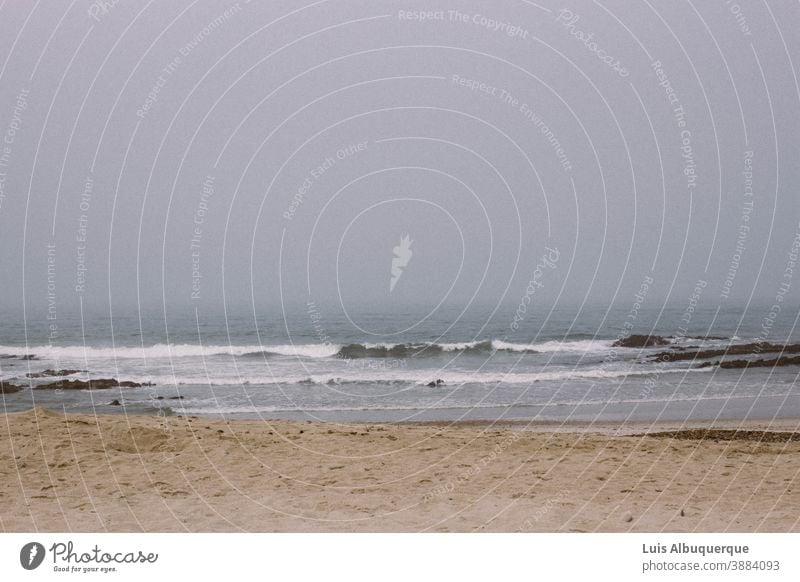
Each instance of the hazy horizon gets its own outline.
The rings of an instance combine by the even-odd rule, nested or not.
[[[553,4],[467,2],[456,10],[427,3],[361,2],[296,7],[289,3],[92,4],[47,10],[15,4],[0,8],[0,230],[1,308],[7,313],[56,311],[59,319],[87,313],[175,310],[221,315],[226,308],[268,310],[310,302],[347,310],[445,305],[512,308],[527,296],[533,309],[633,303],[646,284],[646,307],[697,305],[722,310],[800,303],[794,263],[800,243],[800,115],[800,86],[791,54],[800,54],[797,3],[743,6],[736,13],[727,5],[597,3]]]

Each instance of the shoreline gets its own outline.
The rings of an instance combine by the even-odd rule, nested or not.
[[[648,531],[800,531],[800,450],[799,419],[775,421],[660,423],[565,423],[505,421],[505,425],[471,421],[459,423],[343,423],[214,419],[196,416],[137,416],[66,414],[39,408],[25,412],[3,414],[0,424],[0,531],[361,531],[499,531]],[[770,431],[770,440],[758,441],[732,437],[723,430]],[[682,428],[682,438],[655,434]],[[717,431],[701,439],[696,432],[711,428]]]
[[[543,433],[581,433],[627,436],[672,431],[714,429],[733,430],[754,430],[778,432],[787,432],[800,431],[800,418],[782,417],[771,419],[718,419],[679,421],[670,419],[647,422],[638,420],[626,422],[597,421],[570,421],[511,419],[498,421],[480,420],[468,420],[451,422],[443,421],[416,421],[389,423],[395,425],[423,426],[439,428],[453,427],[478,429],[485,428],[515,430]],[[327,424],[324,420],[316,422]]]

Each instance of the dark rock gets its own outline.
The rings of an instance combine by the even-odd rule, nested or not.
[[[174,396],[169,398],[171,400],[183,400],[184,398],[184,396]]]
[[[640,348],[667,345],[671,342],[663,337],[655,335],[632,335],[615,341],[612,345],[613,347]]]
[[[719,367],[725,369],[736,369],[756,367],[772,367],[794,365],[800,365],[800,356],[787,356],[769,360],[741,360],[723,361],[719,363]]]
[[[33,354],[26,354],[28,355],[21,356],[19,359],[28,361],[33,360],[38,360],[39,358]]]
[[[441,379],[437,379],[436,381],[432,381],[427,384],[428,387],[435,387],[441,385],[445,383],[445,381]]]
[[[121,406],[121,402],[117,399],[113,399],[109,404],[111,406]]]
[[[764,342],[753,343],[727,346],[727,348],[716,349],[700,350],[695,347],[689,350],[678,353],[673,351],[667,352],[661,352],[652,356],[654,362],[671,362],[684,360],[705,359],[729,355],[755,355],[763,353],[773,353],[780,352],[792,354],[795,353],[800,353],[800,344],[785,345],[775,344]]]
[[[58,370],[48,369],[41,372],[28,373],[26,376],[33,379],[39,378],[50,377],[55,377],[66,376],[78,373],[86,373],[86,370],[76,370],[66,369]]]
[[[110,379],[93,379],[85,381],[79,380],[64,380],[40,385],[35,387],[36,390],[57,390],[61,389],[68,390],[89,390],[106,389],[120,387],[127,387],[134,388],[151,385],[153,384],[144,384],[131,381],[119,381],[112,378]]]
[[[10,394],[18,392],[25,387],[21,386],[5,383],[0,380],[0,394]]]

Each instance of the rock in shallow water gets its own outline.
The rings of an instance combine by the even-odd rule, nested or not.
[[[118,387],[127,387],[134,388],[152,385],[150,384],[144,384],[131,381],[119,381],[112,378],[110,379],[93,379],[85,381],[79,380],[64,380],[40,385],[35,387],[36,390],[89,390],[106,389]]]
[[[755,355],[780,352],[788,354],[796,353],[800,353],[800,344],[791,344],[787,345],[773,344],[766,342],[756,342],[745,344],[736,344],[728,346],[724,348],[706,349],[702,350],[695,347],[686,348],[680,352],[660,352],[652,356],[652,361],[659,362],[672,362],[676,361],[702,359],[721,356],[732,355]]]
[[[85,373],[85,370],[78,370],[66,369],[58,370],[49,369],[39,372],[30,373],[26,374],[26,377],[34,379],[38,378],[51,377],[55,377],[66,376],[78,373]]]
[[[6,383],[0,381],[0,394],[10,394],[18,392],[24,387]]]
[[[646,347],[667,345],[671,343],[669,340],[663,337],[655,335],[631,335],[627,337],[617,340],[611,345],[614,347],[639,348]]]
[[[773,359],[749,360],[736,360],[722,361],[719,363],[719,367],[725,369],[736,369],[756,367],[772,367],[794,365],[800,365],[800,356],[787,356]]]

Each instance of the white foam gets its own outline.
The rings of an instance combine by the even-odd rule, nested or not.
[[[263,353],[279,355],[319,358],[334,356],[342,347],[334,344],[258,345],[207,345],[185,344],[156,344],[151,346],[117,347],[98,347],[74,345],[68,346],[52,346],[48,345],[21,347],[17,346],[0,346],[0,354],[19,356],[32,354],[41,359],[77,360],[114,359],[169,359],[225,355],[236,356]]]
[[[342,349],[343,345],[328,343],[268,345],[201,345],[185,344],[158,344],[147,346],[114,346],[102,347],[75,345],[59,346],[44,345],[32,346],[0,346],[0,354],[16,356],[35,355],[38,359],[78,361],[132,359],[142,360],[192,358],[202,358],[215,356],[274,355],[310,358],[332,358]],[[528,352],[603,352],[611,347],[611,340],[550,341],[533,344],[517,343],[494,339],[490,344],[494,351]],[[473,349],[487,342],[481,341],[407,344],[393,343],[371,343],[361,344],[368,349],[384,348],[388,350],[405,345],[422,348],[438,346],[444,351],[459,351]]]
[[[264,375],[218,376],[173,376],[167,375],[136,379],[141,382],[151,382],[157,385],[205,385],[216,386],[305,384],[314,385],[336,385],[352,383],[364,384],[369,383],[402,383],[412,385],[425,385],[438,378],[444,379],[446,383],[439,387],[446,389],[465,384],[531,384],[544,381],[564,381],[572,379],[610,379],[657,374],[697,372],[710,372],[713,368],[675,368],[656,370],[637,367],[635,368],[615,369],[609,370],[600,368],[586,369],[574,369],[521,373],[483,372],[471,372],[449,371],[445,369],[414,370],[387,370],[383,372],[371,370],[345,374],[325,373],[311,375],[305,374],[273,376]]]
[[[478,341],[472,341],[470,342],[463,342],[445,343],[439,344],[443,351],[460,351],[474,348],[483,343]]]
[[[611,349],[614,340],[574,340],[570,341],[548,341],[536,344],[532,344],[529,348],[539,352],[545,353],[560,352],[579,352],[583,353],[596,352],[603,352]]]

